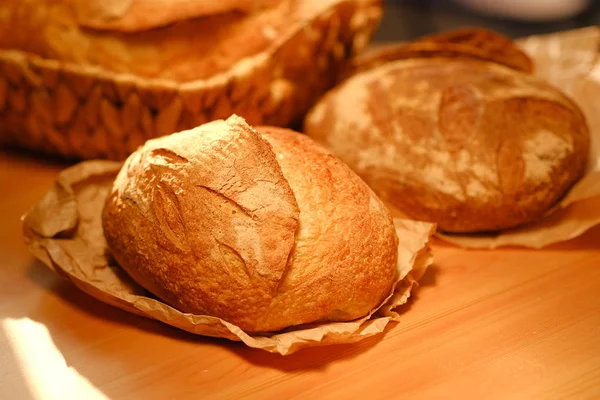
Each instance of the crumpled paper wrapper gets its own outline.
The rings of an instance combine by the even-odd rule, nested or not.
[[[394,221],[400,241],[398,267],[398,279],[387,299],[366,317],[349,322],[313,324],[292,328],[269,335],[250,335],[231,323],[215,317],[183,313],[155,298],[127,275],[111,258],[102,232],[101,213],[112,183],[122,164],[108,161],[87,161],[62,171],[54,186],[34,208],[23,217],[23,233],[30,252],[52,269],[73,282],[77,287],[101,301],[135,314],[154,319],[195,334],[224,338],[236,341],[242,341],[248,346],[286,355],[306,347],[355,342],[383,332],[389,322],[398,320],[399,315],[393,310],[407,301],[414,286],[432,260],[428,244],[435,229],[433,224],[398,219]]]
[[[443,240],[468,248],[494,248],[511,245],[538,248],[575,238],[594,226],[600,224],[600,27],[595,26],[587,28],[546,35],[534,36],[516,41],[529,55],[535,63],[535,74],[563,90],[580,106],[587,120],[591,137],[589,162],[586,174],[569,192],[564,198],[539,221],[516,229],[507,230],[493,235],[436,234]]]

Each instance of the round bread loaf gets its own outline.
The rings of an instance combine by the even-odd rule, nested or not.
[[[224,121],[220,120],[193,129],[150,141],[128,158],[115,181],[103,211],[103,226],[109,249],[116,260],[138,283],[169,304],[184,312],[218,317],[237,325],[247,332],[265,332],[313,322],[352,320],[367,315],[390,294],[396,275],[398,240],[389,212],[368,186],[344,164],[306,136],[279,128],[259,128],[257,132],[237,116]]]
[[[311,111],[305,121],[305,133],[323,144],[352,168],[389,204],[412,218],[437,222],[440,229],[452,232],[494,231],[514,227],[540,218],[583,175],[588,155],[589,135],[585,120],[577,106],[558,90],[531,76],[494,63],[478,60],[441,58],[420,58],[394,61],[354,75],[325,96]]]

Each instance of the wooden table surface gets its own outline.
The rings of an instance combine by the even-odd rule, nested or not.
[[[45,193],[64,164],[4,151],[0,153],[0,336],[0,399],[124,399],[251,398],[268,399],[311,398],[352,399],[402,398],[419,399],[451,398],[484,399],[600,399],[600,229],[594,229],[579,239],[540,251],[520,249],[489,251],[466,251],[435,242],[435,265],[427,272],[414,299],[407,305],[401,322],[390,327],[384,334],[356,344],[307,349],[285,358],[223,340],[193,336],[156,322],[124,313],[87,296],[31,258],[21,241],[19,217]]]

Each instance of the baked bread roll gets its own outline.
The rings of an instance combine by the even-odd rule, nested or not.
[[[45,0],[3,0],[0,6],[0,49],[16,49],[42,57],[85,66],[93,66],[116,73],[126,73],[149,78],[158,78],[181,82],[204,79],[226,70],[243,58],[258,54],[286,33],[286,28],[308,17],[313,10],[305,6],[297,7],[291,0],[223,0],[218,2],[213,0],[69,0],[65,1]]]
[[[148,139],[195,127],[237,113],[255,125],[287,126],[299,122],[311,105],[327,90],[333,86],[341,64],[366,46],[381,17],[381,0],[107,0],[2,0],[0,4],[0,143],[72,158],[87,159],[103,158],[123,159]]]
[[[440,229],[449,232],[470,232],[502,230],[535,221],[548,211],[583,174],[588,154],[589,134],[584,117],[576,105],[557,89],[529,75],[496,63],[469,58],[430,57],[390,61],[359,72],[330,92],[311,110],[305,121],[305,133],[323,144],[352,168],[392,207],[411,218],[437,222]]]
[[[104,233],[111,253],[121,267],[146,289],[181,311],[218,317],[235,324],[247,332],[265,332],[313,322],[354,320],[369,313],[390,293],[396,274],[398,240],[389,212],[368,186],[339,160],[307,137],[286,129],[261,127],[255,130],[238,117],[233,116],[226,121],[219,120],[188,131],[149,141],[127,159],[115,182],[104,209],[103,218]]]

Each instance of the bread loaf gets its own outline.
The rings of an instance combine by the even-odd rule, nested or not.
[[[329,149],[355,170],[388,204],[415,219],[438,222],[440,229],[451,232],[493,231],[514,227],[540,218],[583,174],[588,154],[589,134],[584,117],[576,105],[557,89],[529,75],[496,63],[469,58],[430,57],[390,61],[359,72],[330,92],[314,107],[305,120],[305,132]]]
[[[411,58],[439,58],[476,59],[495,62],[517,70],[529,73],[533,71],[533,63],[529,57],[509,39],[492,31],[481,28],[464,28],[458,30],[425,36],[410,42],[377,46],[356,56],[348,61],[339,75],[339,81],[362,71],[368,70],[392,61]]]
[[[341,63],[365,47],[381,16],[381,0],[223,0],[118,0],[7,0],[0,2],[0,143],[72,158],[100,158],[123,159],[148,139],[187,129],[236,113],[254,124],[285,126],[298,122],[318,97],[333,85]]]
[[[149,141],[127,159],[114,184],[105,206],[103,216],[104,233],[111,253],[116,260],[137,282],[169,304],[184,312],[215,316],[237,325],[247,332],[265,332],[313,322],[353,320],[366,315],[390,293],[396,274],[398,240],[389,212],[367,185],[344,164],[306,136],[285,129],[262,127],[253,129],[240,118],[234,116],[226,121],[218,120],[191,130]]]
[[[307,9],[295,7],[293,1],[277,0],[264,1],[224,0],[219,2],[202,0],[126,0],[122,1],[84,0],[57,1],[53,0],[4,0],[0,5],[0,49],[16,49],[42,57],[83,66],[92,66],[116,73],[126,73],[148,78],[158,78],[181,82],[204,79],[226,70],[243,58],[260,53],[285,33],[286,28],[307,17]]]

